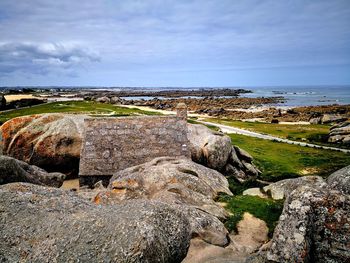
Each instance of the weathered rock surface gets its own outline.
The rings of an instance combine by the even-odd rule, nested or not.
[[[263,191],[262,192],[260,188],[251,188],[247,189],[242,193],[243,195],[256,196],[263,198],[268,198],[267,193],[266,195]]]
[[[340,191],[346,194],[350,195],[350,166],[347,166],[337,171],[332,174],[327,178],[327,182],[332,189],[335,189]]]
[[[231,139],[227,136],[220,132],[215,132],[204,126],[199,124],[188,124],[188,138],[190,142],[190,148],[192,160],[203,165],[221,172],[228,176],[231,176],[241,182],[251,179],[256,177],[260,172],[252,163],[253,158],[245,151],[236,146],[232,146]]]
[[[48,171],[59,171],[68,174],[78,175],[78,171],[81,145],[83,129],[83,121],[87,116],[83,115],[63,114],[41,114],[14,118],[4,123],[0,128],[3,140],[3,150],[4,154],[11,156],[15,158],[40,167]]]
[[[300,186],[307,185],[314,187],[318,187],[322,188],[327,186],[326,182],[324,181],[322,177],[318,176],[304,176],[302,177],[282,180],[264,187],[263,191],[269,195],[274,199],[277,200],[286,198],[292,191]]]
[[[329,135],[328,142],[350,144],[350,122],[347,121],[340,124],[335,125],[331,127]]]
[[[66,175],[56,172],[52,173],[48,173],[44,170],[36,166],[28,164],[24,162],[4,155],[0,155],[0,184],[12,183],[13,182],[27,182],[39,185],[44,185],[56,187],[60,187],[62,185]]]
[[[183,263],[201,262],[202,263],[232,263],[245,262],[246,257],[259,248],[267,239],[268,229],[265,222],[255,217],[248,213],[244,213],[243,219],[237,224],[238,235],[230,235],[231,243],[225,248],[209,244],[197,238],[191,240],[189,251]]]
[[[350,195],[345,195],[338,191],[325,188],[321,188],[306,186],[300,186],[291,193],[286,200],[282,214],[274,233],[270,248],[267,253],[267,260],[275,262],[350,262]]]
[[[112,100],[108,97],[104,96],[102,97],[96,98],[96,102],[105,103],[110,103],[111,101]]]
[[[100,206],[87,201],[68,191],[21,183],[16,183],[0,186],[0,262],[7,262],[159,262],[180,262],[186,255],[190,239],[190,231],[188,221],[181,212],[162,203],[143,200],[128,201],[119,205]]]
[[[180,159],[169,157],[161,157],[140,165],[128,168],[118,172],[111,178],[108,191],[102,192],[95,197],[94,201],[99,204],[120,203],[130,199],[149,199],[162,201],[181,211],[186,215],[190,222],[192,235],[197,236],[209,243],[221,246],[227,245],[228,241],[227,237],[228,233],[223,224],[219,219],[223,219],[228,215],[223,208],[212,200],[221,192],[231,195],[226,178],[218,172],[193,162],[187,158]]]

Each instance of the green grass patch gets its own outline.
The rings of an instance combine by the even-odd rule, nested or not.
[[[260,179],[271,181],[278,181],[283,179],[297,177],[305,175],[318,175],[324,177],[326,177],[335,171],[345,166],[350,165],[350,154],[335,151],[305,147],[272,141],[236,134],[230,134],[232,144],[236,145],[249,152],[254,157],[254,162],[262,172]]]
[[[232,197],[226,195],[222,195],[219,197],[219,201],[226,202],[227,204],[225,208],[232,214],[225,223],[226,228],[230,231],[234,231],[237,232],[237,224],[243,217],[244,212],[248,212],[258,218],[266,222],[269,230],[269,237],[272,237],[273,232],[278,222],[279,217],[283,209],[283,205],[284,201],[280,200],[266,199],[254,196],[246,196],[240,195]]]
[[[236,120],[227,120],[212,118],[210,118],[205,120],[233,127],[240,128],[259,133],[272,135],[277,137],[291,140],[296,141],[301,141],[330,146],[334,146],[335,145],[327,142],[330,125],[311,125],[295,124],[291,125],[285,124],[277,124],[257,122],[247,122]],[[347,146],[340,145],[345,148]]]
[[[0,113],[0,122],[4,122],[8,120],[16,117],[35,114],[50,113],[80,113],[98,116],[101,115],[109,116],[113,117],[118,116],[145,115],[153,115],[160,114],[154,112],[148,111],[144,111],[139,109],[133,108],[129,108],[117,106],[110,104],[106,104],[90,101],[66,101],[62,102],[57,102],[47,103],[27,108],[18,109],[4,112]]]

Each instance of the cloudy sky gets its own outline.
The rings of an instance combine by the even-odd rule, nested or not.
[[[350,0],[265,0],[200,0],[196,1],[184,0],[154,0],[125,1],[104,0],[83,1],[61,0],[0,0],[0,86],[11,85],[61,85],[116,86],[253,86],[350,84]]]

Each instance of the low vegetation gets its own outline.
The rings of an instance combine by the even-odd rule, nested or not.
[[[283,179],[297,177],[305,175],[317,175],[326,177],[333,172],[345,166],[350,165],[350,154],[334,151],[305,147],[272,141],[235,134],[230,134],[233,144],[238,146],[248,151],[253,156],[255,164],[257,165],[262,172],[260,179],[268,181],[278,181]]]
[[[135,108],[129,108],[117,106],[110,104],[105,104],[96,102],[88,101],[65,101],[63,102],[55,102],[43,104],[26,108],[19,109],[3,112],[0,113],[0,122],[4,122],[12,118],[27,115],[46,113],[81,113],[93,115],[116,116],[144,115],[154,115],[158,113],[153,112],[140,110]]]
[[[225,209],[231,213],[228,219],[225,223],[226,228],[230,231],[234,231],[237,232],[237,224],[243,217],[244,212],[248,212],[258,218],[266,222],[269,230],[269,236],[272,237],[273,232],[283,208],[283,200],[266,199],[254,196],[242,196],[242,195],[231,197],[227,195],[223,195],[219,197],[219,200],[226,203]]]
[[[247,122],[236,120],[224,120],[220,119],[211,118],[205,120],[230,126],[244,129],[264,134],[269,134],[281,138],[297,141],[300,141],[318,144],[330,146],[335,146],[327,142],[328,136],[329,131],[331,126],[323,124],[317,125],[312,124],[308,125],[302,124],[278,124],[258,122]]]

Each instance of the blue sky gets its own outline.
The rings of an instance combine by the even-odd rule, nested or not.
[[[0,86],[9,85],[148,86],[251,86],[350,84],[350,0],[285,0],[281,1],[235,0],[168,1],[164,0],[120,1],[106,0],[82,1],[62,0],[58,1],[38,0],[0,0]]]

